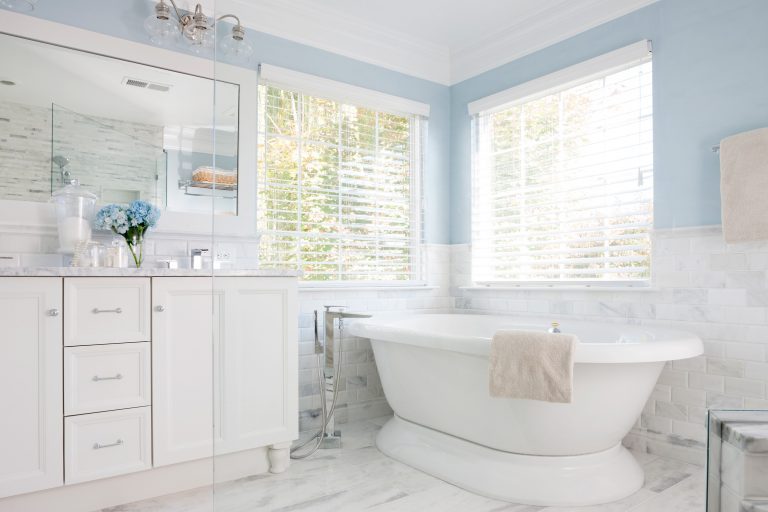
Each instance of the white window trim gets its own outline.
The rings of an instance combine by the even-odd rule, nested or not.
[[[468,113],[473,120],[481,114],[490,114],[505,110],[517,104],[529,102],[541,97],[585,83],[596,78],[636,66],[638,61],[652,58],[652,40],[646,39],[526,82],[519,85],[468,103]],[[652,259],[649,278],[645,280],[590,281],[500,281],[472,280],[472,285],[460,288],[470,290],[586,290],[615,291],[627,290],[646,291],[655,289]],[[474,140],[473,138],[472,160],[472,182],[474,188],[475,172]]]
[[[415,116],[423,123],[427,121],[430,113],[430,105],[405,98],[277,66],[261,63],[259,67],[259,84],[281,88],[310,96],[318,97],[393,114]],[[412,153],[412,161],[411,186],[414,199],[411,214],[415,221],[412,228],[413,246],[412,264],[416,271],[416,278],[405,281],[307,281],[300,278],[299,283],[302,288],[307,290],[338,289],[428,289],[427,283],[424,277],[427,273],[423,234],[424,224],[423,216],[425,203],[422,189],[426,140],[428,127],[426,123],[417,128],[413,142],[418,149]]]
[[[430,112],[430,105],[405,98],[349,84],[268,64],[262,63],[260,67],[260,78],[271,85],[309,95],[393,113],[410,114],[428,117]]]
[[[469,114],[473,116],[482,113],[491,113],[503,110],[515,104],[531,101],[537,97],[544,96],[555,90],[566,89],[578,83],[586,82],[595,77],[629,68],[636,65],[637,61],[649,56],[652,48],[650,40],[643,40],[633,44],[529,81],[511,88],[477,100],[468,104]]]

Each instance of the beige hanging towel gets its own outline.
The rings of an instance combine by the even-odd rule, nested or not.
[[[536,400],[557,403],[571,403],[573,392],[573,360],[577,339],[574,335],[539,332],[502,330],[495,333],[491,343],[489,379],[489,392],[492,397]]]
[[[727,137],[720,144],[722,229],[725,241],[729,243],[768,240],[768,127]]]

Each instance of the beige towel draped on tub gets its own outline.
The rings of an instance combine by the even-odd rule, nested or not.
[[[573,383],[573,357],[577,339],[573,335],[523,331],[502,330],[495,333],[491,343],[489,381],[489,389],[491,397],[526,399],[560,403],[571,403]]]
[[[725,241],[729,243],[768,240],[768,127],[738,134],[722,140],[720,146],[722,228]]]

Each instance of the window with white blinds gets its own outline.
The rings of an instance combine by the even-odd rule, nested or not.
[[[419,181],[421,168],[422,136],[426,120],[422,115],[397,113],[314,95],[267,80],[260,87],[260,144],[258,174],[258,227],[260,234],[260,265],[264,267],[296,268],[302,271],[304,281],[375,283],[414,281],[420,279],[421,214]]]
[[[652,64],[647,42],[642,42],[469,105],[473,118],[472,270],[474,282],[528,284],[575,283],[588,284],[647,283],[650,277],[651,235],[653,216]]]

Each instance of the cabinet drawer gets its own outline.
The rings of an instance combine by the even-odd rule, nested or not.
[[[64,341],[66,346],[101,344],[150,341],[150,278],[66,278],[64,286]]]
[[[65,415],[71,415],[151,405],[151,398],[150,342],[110,345],[71,347],[65,348],[65,368],[64,405]]]
[[[151,442],[150,431],[151,419],[150,406],[134,409],[88,414],[65,418],[65,484],[71,484],[133,472],[151,468]]]

